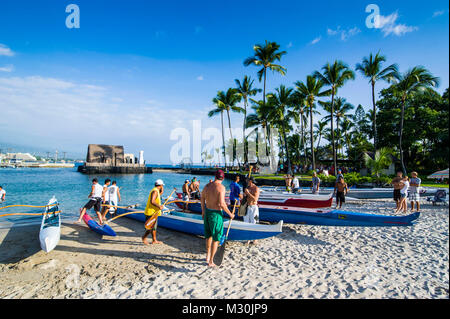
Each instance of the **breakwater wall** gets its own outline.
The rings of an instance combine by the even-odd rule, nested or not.
[[[121,164],[113,165],[101,163],[86,163],[83,165],[78,166],[77,171],[84,174],[149,174],[153,173],[152,168],[144,165],[136,164]]]

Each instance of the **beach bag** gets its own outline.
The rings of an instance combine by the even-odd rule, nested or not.
[[[240,205],[238,212],[238,216],[242,217],[247,215],[247,197],[245,197],[241,200]]]

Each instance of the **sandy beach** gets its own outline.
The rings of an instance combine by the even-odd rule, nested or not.
[[[255,246],[233,241],[228,245],[225,259],[221,267],[213,269],[206,266],[204,242],[203,238],[158,228],[158,238],[164,244],[144,246],[140,239],[144,225],[124,217],[111,223],[118,236],[102,238],[82,224],[63,223],[60,244],[48,254],[40,250],[38,239],[39,225],[0,230],[0,298],[434,298],[449,298],[449,206],[434,206],[424,202],[421,216],[416,225],[409,227],[362,228],[358,227],[332,227],[285,224],[282,235],[259,241]],[[347,210],[385,214],[392,214],[393,200],[372,200],[368,201],[353,201],[346,206]]]

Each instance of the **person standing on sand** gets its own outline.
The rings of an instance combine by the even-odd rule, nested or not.
[[[407,212],[407,200],[408,196],[409,180],[408,176],[405,176],[402,180],[402,184],[403,186],[401,190],[400,188],[400,197],[401,197],[399,206],[399,210],[395,212],[402,212],[406,214]]]
[[[107,188],[109,189],[107,191],[109,195],[109,199],[110,205],[115,206],[117,206],[120,201],[121,201],[121,197],[119,189],[120,188],[116,185],[117,183],[116,181],[112,181],[111,186]],[[112,212],[111,214],[115,214],[117,207],[112,207],[105,211],[103,218],[105,218],[106,214],[107,211]]]
[[[213,260],[223,233],[223,218],[222,211],[224,211],[233,219],[235,215],[229,211],[228,207],[225,201],[225,194],[226,190],[222,183],[224,179],[224,172],[221,170],[217,170],[215,174],[215,180],[205,186],[201,194],[202,217],[204,222],[204,233],[206,240],[206,261],[209,267],[215,267]]]
[[[320,182],[321,182],[319,177],[317,177],[317,174],[314,170],[312,178],[312,185],[311,187],[312,191],[312,195],[313,194],[319,193]]]
[[[334,194],[336,194],[336,209],[340,209],[342,208],[342,204],[345,203],[345,196],[348,192],[348,188],[347,184],[344,180],[343,176],[341,174],[338,178],[337,182],[335,183]]]
[[[110,201],[108,189],[110,184],[111,184],[111,180],[110,179],[106,179],[104,185],[103,184],[102,197],[102,204],[105,205],[110,205]],[[110,207],[108,206],[103,206],[102,209],[102,218],[104,219],[106,215],[106,214]]]
[[[0,186],[0,203],[4,202],[5,201],[6,191],[2,188],[4,187]]]
[[[149,219],[155,214],[161,215],[161,211],[165,208],[161,203],[161,196],[164,191],[164,182],[160,179],[155,180],[155,187],[150,191],[148,199],[144,213],[145,215],[145,223]],[[145,245],[149,245],[147,238],[151,232],[152,234],[152,244],[159,244],[163,242],[156,240],[157,223],[157,219],[152,229],[147,230],[142,237],[142,240]]]
[[[239,175],[235,175],[235,178],[233,182],[231,183],[230,184],[230,196],[229,194],[230,204],[234,206],[235,200],[239,201],[237,203],[238,206],[242,197],[241,192],[239,184],[238,184],[240,180],[240,176]]]
[[[189,179],[186,179],[184,185],[183,183],[182,190],[183,194],[182,196],[182,200],[186,202],[184,204],[184,208],[183,210],[184,212],[188,210],[188,203],[187,203],[190,199],[190,189],[189,185],[190,181]]]
[[[247,214],[243,218],[244,222],[254,224],[258,223],[259,219],[259,209],[257,205],[260,193],[260,189],[256,185],[253,177],[247,178],[247,183],[248,187],[245,189],[244,193],[247,197]],[[256,244],[256,239],[251,243]]]
[[[103,187],[98,184],[98,182],[97,178],[92,179],[92,184],[91,191],[88,197],[90,199],[88,203],[84,206],[80,213],[80,216],[76,223],[80,223],[87,209],[95,208],[94,209],[98,217],[100,225],[102,225],[103,221],[101,213],[100,214],[102,199]]]
[[[421,184],[421,180],[422,179],[418,178],[418,173],[416,172],[412,172],[411,175],[412,177],[410,181],[409,196],[409,198],[411,202],[411,212],[415,211],[414,210],[414,201],[416,204],[416,211],[419,212],[420,210],[420,197],[419,188]]]
[[[190,187],[191,195],[192,199],[200,199],[200,195],[199,182],[196,178],[197,177],[194,177],[190,185]]]
[[[401,202],[400,190],[402,189],[403,185],[402,181],[403,175],[403,174],[400,170],[399,172],[398,170],[397,175],[391,182],[391,185],[392,183],[394,189],[393,192],[393,198],[396,204],[396,208],[395,211],[396,213],[399,209],[400,211],[400,200]]]

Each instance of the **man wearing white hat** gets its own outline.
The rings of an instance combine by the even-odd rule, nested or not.
[[[161,196],[164,190],[164,181],[158,178],[155,182],[155,187],[150,191],[146,207],[144,212],[146,219],[146,221],[150,218],[155,214],[161,215],[161,210],[165,207],[161,203]],[[157,219],[152,229],[147,230],[142,237],[142,240],[145,245],[149,244],[147,240],[148,235],[152,232],[152,240],[153,238],[152,244],[158,244],[163,242],[157,241],[156,237],[157,223]]]

